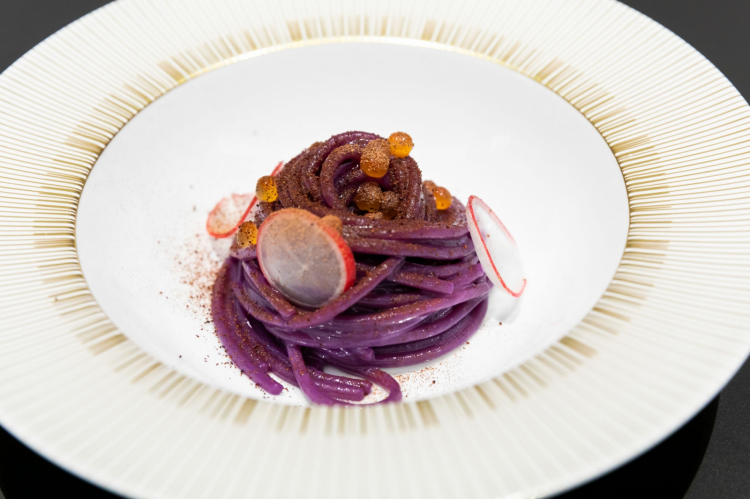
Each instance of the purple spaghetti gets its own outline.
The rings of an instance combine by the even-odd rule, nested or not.
[[[381,368],[412,365],[433,360],[459,347],[478,329],[485,314],[491,284],[478,261],[468,229],[463,206],[455,197],[447,210],[437,210],[430,189],[423,185],[419,168],[411,157],[390,157],[388,174],[376,180],[362,173],[359,162],[366,144],[380,136],[362,132],[346,132],[316,143],[284,165],[278,176],[278,201],[259,204],[254,221],[259,227],[270,214],[284,208],[302,208],[319,216],[334,215],[343,221],[342,236],[355,255],[357,277],[354,285],[331,302],[313,310],[292,305],[267,281],[259,267],[255,246],[241,248],[235,243],[215,282],[211,308],[218,334],[231,360],[262,389],[271,394],[279,394],[284,388],[269,373],[301,389],[313,403],[331,404],[361,401],[376,383],[390,392],[384,402],[401,400],[399,383]],[[391,219],[363,216],[352,202],[359,186],[367,181],[376,181],[384,191],[396,192],[399,208]],[[337,376],[324,372],[324,366],[332,366],[357,377]]]

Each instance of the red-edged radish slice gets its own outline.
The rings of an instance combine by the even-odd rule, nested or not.
[[[523,293],[527,283],[524,269],[519,250],[515,241],[504,225],[486,203],[476,196],[470,196],[467,204],[466,213],[469,230],[480,262],[485,272],[493,284],[514,297],[520,297]]]
[[[356,273],[354,258],[351,250],[340,234],[334,228],[321,222],[320,218],[305,210],[294,208],[288,208],[274,212],[264,221],[259,230],[257,244],[257,254],[260,267],[265,277],[282,295],[295,304],[312,308],[318,308],[330,302],[353,285]]]
[[[225,238],[233,235],[249,213],[252,206],[252,194],[233,194],[229,197],[223,198],[214,208],[209,214],[206,225],[206,229],[211,236],[215,238]]]
[[[248,193],[246,194],[233,194],[228,198],[223,198],[214,208],[209,214],[206,225],[207,232],[213,237],[218,239],[230,237],[236,232],[240,225],[252,215],[252,211],[257,202],[257,197],[253,194]],[[276,176],[283,166],[283,161],[277,164],[271,175]]]

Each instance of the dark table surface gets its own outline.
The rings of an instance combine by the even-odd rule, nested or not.
[[[645,497],[698,499],[703,498],[750,498],[750,363],[746,363],[718,396],[687,424],[647,453],[601,478],[560,496],[566,499],[595,498],[640,498]],[[654,19],[688,42],[717,66],[747,99],[750,93],[750,0],[626,0],[626,4]],[[77,478],[37,455],[0,427],[0,498],[51,497],[106,498],[115,496]],[[0,0],[0,72],[46,37],[85,14],[108,2],[100,0]]]

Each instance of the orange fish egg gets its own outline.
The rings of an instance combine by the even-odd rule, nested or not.
[[[256,195],[259,200],[265,202],[275,202],[278,198],[278,191],[275,178],[271,176],[264,176],[257,180],[256,189]]]
[[[442,187],[435,187],[432,193],[435,199],[436,207],[439,210],[446,210],[451,206],[452,202],[452,197],[450,193],[446,188]]]
[[[390,159],[390,147],[387,141],[383,139],[377,139],[369,142],[364,148],[360,162],[360,169],[368,176],[374,178],[382,178],[388,172]]]
[[[409,155],[414,146],[412,138],[406,132],[396,132],[391,134],[388,140],[391,154],[396,157],[401,158],[405,157]]]
[[[239,247],[244,248],[253,245],[257,244],[257,239],[258,231],[257,226],[253,222],[247,221],[241,224],[236,234],[237,243]]]
[[[382,197],[382,192],[380,186],[373,182],[364,182],[358,189],[354,199],[355,203],[360,210],[371,212],[375,212],[380,208]]]

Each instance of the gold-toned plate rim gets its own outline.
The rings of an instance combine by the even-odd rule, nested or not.
[[[749,242],[732,236],[746,228],[748,161],[747,104],[715,68],[692,49],[655,23],[614,2],[581,2],[566,7],[548,2],[506,3],[492,11],[521,19],[505,33],[481,25],[476,9],[466,16],[448,16],[451,6],[430,9],[415,1],[408,15],[393,6],[382,16],[374,5],[321,4],[317,18],[308,6],[290,3],[286,11],[255,4],[255,15],[267,7],[266,22],[245,29],[228,21],[217,30],[201,1],[155,6],[153,2],[120,1],[98,10],[44,42],[0,76],[0,87],[11,99],[0,97],[0,152],[7,162],[0,169],[8,184],[2,192],[5,250],[10,263],[0,265],[12,283],[25,282],[33,292],[0,309],[11,333],[7,344],[23,353],[30,347],[16,331],[26,311],[43,304],[50,317],[62,318],[59,335],[76,341],[57,340],[80,358],[82,367],[96,365],[112,385],[125,384],[148,403],[202,413],[224,425],[245,426],[266,418],[279,434],[307,435],[319,431],[322,439],[381,424],[384,434],[400,435],[436,431],[459,418],[475,423],[513,412],[532,399],[571,397],[582,378],[602,375],[602,357],[609,361],[609,369],[623,369],[614,351],[636,352],[644,358],[675,351],[665,346],[681,339],[671,330],[660,335],[658,324],[685,325],[673,316],[693,312],[688,301],[711,291],[705,310],[721,310],[721,331],[704,337],[694,333],[678,352],[688,358],[707,348],[702,360],[714,369],[713,380],[690,397],[668,369],[648,368],[667,377],[685,408],[670,419],[673,428],[704,404],[742,364],[750,348],[746,327],[747,277],[743,274]],[[577,327],[549,349],[494,380],[434,400],[363,410],[359,422],[339,408],[279,408],[215,390],[174,372],[145,355],[108,321],[85,285],[75,251],[75,208],[87,175],[106,144],[129,119],[155,99],[189,79],[237,60],[313,43],[333,43],[345,41],[403,43],[434,47],[482,57],[515,69],[550,88],[585,115],[607,141],[623,172],[630,202],[631,223],[623,259],[603,298]],[[183,26],[205,23],[204,30],[218,33],[198,43],[186,36],[144,48],[157,35],[136,29],[130,42],[141,44],[142,54],[118,52],[120,68],[110,64],[111,79],[98,78],[107,92],[98,94],[89,84],[76,91],[43,94],[45,74],[69,84],[81,82],[50,57],[57,55],[75,66],[74,55],[85,53],[87,42],[114,43],[106,38],[142,19],[146,12],[158,16],[174,15]],[[556,28],[543,35],[529,16],[540,8],[554,6],[568,16],[595,20],[624,34],[637,32],[642,44],[664,43],[664,47],[642,52],[641,71],[653,71],[655,80],[613,82],[612,63],[602,53],[616,49],[584,47]],[[0,404],[3,423],[42,450],[94,480],[112,486],[117,481],[65,459],[54,446],[31,434],[10,404]],[[611,452],[597,469],[548,480],[537,489],[547,494],[633,455]],[[665,110],[635,93],[651,85],[676,102]],[[716,268],[723,284],[732,283],[737,291],[732,297],[707,279]],[[563,40],[568,60],[555,56],[550,44],[555,34]],[[694,78],[680,95],[680,82],[670,81],[669,70]],[[249,14],[242,6],[227,0],[216,11]],[[665,434],[663,425],[635,446],[640,450]],[[86,111],[75,109],[87,90],[92,90]],[[680,148],[706,160],[693,166]],[[557,21],[548,14],[538,25],[552,28]],[[729,270],[711,260],[728,254]],[[14,376],[31,380],[27,370],[8,371]],[[589,378],[591,394],[606,389]],[[714,239],[703,227],[719,224]],[[685,117],[677,104],[695,112]],[[125,481],[118,490],[133,491]],[[44,112],[59,104],[55,115]],[[2,385],[12,394],[12,381]],[[21,316],[11,307],[21,304]],[[8,283],[0,291],[11,293]]]

